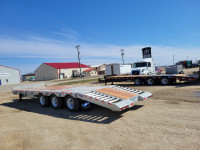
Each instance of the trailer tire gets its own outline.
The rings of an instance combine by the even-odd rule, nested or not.
[[[137,85],[141,85],[142,84],[142,80],[140,78],[136,78],[134,81],[135,84]]]
[[[51,95],[51,104],[53,108],[58,109],[62,107],[62,104],[63,102],[61,97],[57,97],[56,95]]]
[[[155,82],[156,81],[152,78],[148,78],[146,81],[147,84],[149,85],[153,85]]]
[[[71,96],[66,96],[65,99],[65,106],[68,111],[73,112],[74,112],[80,109],[81,106],[80,99],[75,98]]]
[[[40,94],[39,93],[38,98],[40,102],[40,104],[42,107],[46,107],[49,106],[50,102],[50,98],[47,96],[42,95],[44,94]]]
[[[170,82],[169,78],[164,77],[163,79],[162,77],[160,81],[162,85],[168,85]]]

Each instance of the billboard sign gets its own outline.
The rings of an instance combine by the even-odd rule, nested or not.
[[[142,49],[143,55],[143,59],[147,58],[151,58],[152,57],[151,54],[151,47],[146,47]]]

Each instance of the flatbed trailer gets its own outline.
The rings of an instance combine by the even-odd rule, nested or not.
[[[120,111],[133,107],[136,102],[139,101],[148,99],[153,96],[152,95],[151,93],[133,89],[120,86],[110,85],[104,85],[96,86],[92,85],[86,86],[47,86],[46,87],[44,83],[40,84],[37,84],[25,86],[14,87],[12,88],[13,94],[18,94],[20,100],[24,97],[38,98],[41,106],[46,107],[50,105],[56,109],[60,108],[64,105],[70,111],[76,111],[85,106],[91,103],[110,109],[113,111]]]
[[[105,86],[108,82],[112,82],[113,85],[113,82],[119,82],[128,81],[133,82],[137,85],[145,84],[152,85],[158,83],[163,84],[161,85],[166,85],[176,83],[177,80],[181,81],[185,81],[196,80],[198,79],[198,77],[193,75],[177,74],[167,74],[163,75],[133,75],[115,76],[104,76],[105,82]]]

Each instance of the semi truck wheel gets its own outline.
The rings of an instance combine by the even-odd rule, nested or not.
[[[135,79],[134,83],[137,85],[141,85],[142,84],[142,80],[139,78],[137,79]]]
[[[58,109],[62,107],[62,98],[55,96],[57,95],[52,95],[51,98],[51,105],[56,109]]]
[[[65,99],[65,105],[68,110],[72,112],[74,112],[78,110],[79,110],[81,105],[80,104],[80,100],[76,98],[74,98],[71,96],[67,96]]]
[[[38,98],[40,102],[40,104],[42,107],[46,107],[50,105],[49,104],[50,102],[49,97],[42,95],[44,94],[39,94]]]
[[[162,78],[161,80],[161,84],[164,85],[168,85],[170,82],[169,78]]]
[[[153,85],[155,83],[154,79],[150,78],[148,78],[146,82],[148,85]]]

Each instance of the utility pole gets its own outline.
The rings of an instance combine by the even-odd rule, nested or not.
[[[124,52],[125,50],[124,49],[120,49],[122,53],[121,54],[123,63],[124,65]]]
[[[80,58],[80,54],[79,49],[80,45],[78,45],[74,48],[77,48],[78,56],[79,63],[80,73],[80,77],[82,77],[81,70]]]

